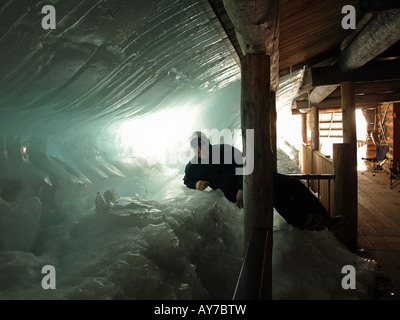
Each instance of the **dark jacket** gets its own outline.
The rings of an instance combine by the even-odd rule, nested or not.
[[[227,199],[232,202],[236,202],[236,195],[238,190],[243,188],[243,176],[236,174],[235,169],[243,165],[236,162],[242,162],[242,154],[238,149],[226,144],[222,144],[220,145],[210,145],[209,155],[210,155],[208,159],[200,159],[195,156],[192,159],[186,166],[185,170],[184,183],[187,187],[194,189],[196,188],[196,183],[200,180],[209,181],[209,186],[213,189],[221,189]],[[230,163],[225,163],[224,161],[226,153],[228,160],[231,159]]]

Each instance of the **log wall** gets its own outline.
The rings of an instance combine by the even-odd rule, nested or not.
[[[383,144],[388,144],[389,146],[388,158],[393,160],[394,150],[394,123],[393,119],[394,111],[393,113],[394,103],[392,102],[386,102],[382,103],[379,103],[377,108],[363,108],[363,113],[366,119],[367,123],[367,157],[374,157],[376,153],[375,143],[371,137],[371,133],[376,129],[376,138],[383,140]],[[386,162],[384,166],[384,170],[389,171],[389,162]],[[384,121],[383,125],[380,124],[383,119]]]

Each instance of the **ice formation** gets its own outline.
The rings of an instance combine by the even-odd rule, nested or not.
[[[231,299],[243,259],[243,211],[227,200],[220,190],[208,190],[203,192],[186,188],[182,183],[182,175],[178,170],[158,165],[150,165],[144,160],[133,158],[129,167],[126,160],[119,166],[114,163],[112,167],[125,176],[106,179],[103,190],[94,190],[84,177],[69,174],[69,184],[61,174],[72,168],[60,161],[41,172],[42,179],[25,181],[19,186],[20,190],[30,190],[35,186],[42,190],[49,185],[64,185],[60,195],[56,194],[58,208],[46,208],[36,196],[24,199],[23,192],[8,201],[2,199],[0,216],[2,223],[0,261],[0,298],[5,299]],[[273,285],[274,299],[368,299],[368,289],[373,288],[376,272],[376,265],[353,254],[340,244],[329,231],[312,232],[294,229],[275,213],[274,223]],[[341,286],[341,268],[345,265],[354,265],[357,271],[357,290],[345,291]],[[45,290],[40,286],[44,275],[40,272],[45,265],[55,266],[57,289]],[[132,196],[120,196],[116,190],[126,191]],[[280,170],[293,170],[280,162]]]

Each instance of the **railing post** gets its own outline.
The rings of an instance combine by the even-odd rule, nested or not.
[[[263,289],[264,283],[264,269],[268,258],[265,254],[265,250],[267,246],[268,232],[267,228],[254,228],[246,252],[233,297],[233,300],[258,300],[263,299],[264,293]]]

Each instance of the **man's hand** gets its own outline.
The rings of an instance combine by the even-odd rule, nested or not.
[[[238,190],[236,197],[236,203],[239,208],[243,208],[243,190],[239,189],[241,190]]]
[[[199,180],[196,184],[196,189],[202,191],[208,187],[209,183],[208,181]]]

